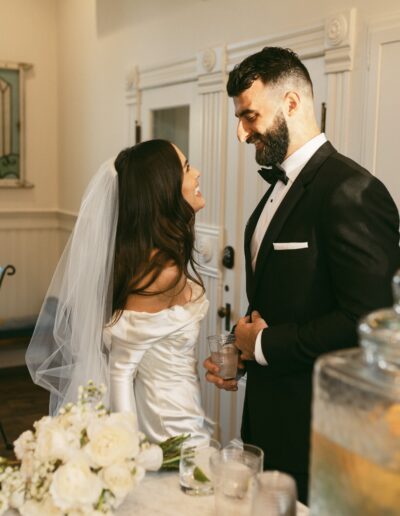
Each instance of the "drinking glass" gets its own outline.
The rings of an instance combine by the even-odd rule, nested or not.
[[[211,355],[212,362],[220,367],[220,371],[216,375],[226,380],[235,378],[237,373],[238,357],[238,349],[235,345],[235,336],[232,334],[220,334],[207,337]]]
[[[213,489],[212,476],[210,468],[210,459],[212,455],[220,450],[221,446],[219,442],[213,439],[206,439],[202,440],[194,439],[189,439],[182,444],[180,456],[179,471],[180,484],[181,488],[186,494],[193,495],[207,495],[213,493]]]
[[[245,450],[235,446],[229,446],[211,456],[210,462],[212,475],[214,485],[216,516],[250,516],[251,512],[255,476],[259,473],[262,463],[261,456],[253,450]]]
[[[253,501],[252,516],[264,516],[268,513],[268,516],[296,516],[296,507],[297,491],[295,481],[290,475],[277,471],[266,471],[257,475],[255,483],[254,496]]]
[[[223,449],[228,449],[233,448],[245,451],[252,453],[260,458],[260,468],[259,472],[261,473],[263,472],[264,458],[264,452],[261,448],[254,445],[240,442],[231,442]]]

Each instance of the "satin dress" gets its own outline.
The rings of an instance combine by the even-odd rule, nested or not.
[[[207,313],[209,304],[197,283],[190,282],[192,290],[191,301],[183,305],[176,305],[156,313],[138,312],[126,309],[116,324],[106,329],[106,339],[110,348],[109,362],[110,368],[110,406],[112,411],[133,411],[137,416],[139,428],[153,442],[161,442],[169,437],[188,432],[196,439],[210,438],[213,424],[206,417],[201,404],[200,386],[197,370],[196,352],[195,348],[199,333],[200,322]]]

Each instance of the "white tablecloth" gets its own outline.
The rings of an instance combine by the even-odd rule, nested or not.
[[[179,478],[177,473],[172,472],[161,472],[159,473],[147,474],[145,478],[128,497],[117,513],[118,516],[186,516],[215,516],[214,507],[214,499],[213,495],[207,496],[191,496],[182,492],[179,486]],[[297,505],[297,516],[307,516],[309,512],[307,507],[299,503]]]
[[[136,487],[117,511],[116,516],[215,516],[214,505],[214,496],[191,496],[182,492],[179,485],[179,478],[178,473],[172,472],[161,472],[159,473],[147,473],[145,479]],[[298,502],[297,505],[297,516],[308,516],[309,512],[308,508]],[[17,516],[19,513],[10,510],[5,513],[5,516]]]

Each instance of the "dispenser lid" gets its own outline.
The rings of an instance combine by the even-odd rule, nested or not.
[[[393,289],[394,303],[393,308],[378,310],[369,314],[362,319],[358,328],[361,341],[366,340],[384,344],[390,347],[397,348],[400,355],[400,270],[398,270],[393,279],[392,285]]]

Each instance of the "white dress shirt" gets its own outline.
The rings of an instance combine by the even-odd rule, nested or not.
[[[286,159],[281,165],[288,177],[288,183],[285,185],[282,181],[278,181],[272,191],[259,218],[251,240],[251,255],[253,272],[255,269],[258,253],[266,231],[276,211],[295,180],[306,164],[315,153],[327,140],[325,134],[321,133],[310,140]],[[268,365],[262,351],[261,341],[262,329],[257,336],[255,346],[255,358],[258,363],[265,366]]]

